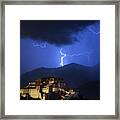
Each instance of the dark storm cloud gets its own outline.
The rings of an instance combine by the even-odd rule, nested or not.
[[[20,23],[20,34],[21,38],[31,38],[31,39],[45,42],[59,46],[72,44],[77,41],[76,39],[72,39],[70,38],[71,34],[78,31],[78,30],[82,30],[81,31],[87,27],[88,26],[97,22],[100,22],[96,20],[21,20]]]

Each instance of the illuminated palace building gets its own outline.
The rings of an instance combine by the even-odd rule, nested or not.
[[[71,95],[75,94],[74,90],[72,89],[67,88],[67,86],[63,79],[61,78],[49,77],[47,78],[43,78],[38,80],[34,80],[36,81],[34,82],[29,83],[26,87],[20,89],[20,99],[23,100],[21,99],[25,100],[24,99],[28,100],[32,99],[31,100],[33,99],[44,100],[62,100],[70,96]]]

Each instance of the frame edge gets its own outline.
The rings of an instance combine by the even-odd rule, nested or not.
[[[108,118],[107,116],[110,118],[114,118],[119,119],[120,115],[119,117],[120,112],[119,109],[120,109],[119,102],[120,101],[119,96],[119,62],[119,49],[120,51],[119,44],[119,40],[120,40],[119,36],[120,18],[119,20],[120,5],[120,1],[113,1],[115,2],[109,1],[89,1],[72,1],[74,0],[70,1],[62,1],[57,2],[53,1],[51,2],[45,1],[10,1],[2,1],[1,4],[1,17],[0,21],[1,25],[1,42],[0,40],[1,49],[0,54],[1,58],[0,71],[1,71],[0,78],[1,79],[0,84],[1,87],[0,92],[0,104],[1,110],[0,115],[0,119],[17,119],[15,118],[24,119],[22,118],[29,119],[34,119],[32,118],[39,119],[62,119],[60,118],[70,119],[69,117],[65,116],[61,116],[61,117],[56,115],[54,116],[44,116],[42,115],[41,114],[41,118],[37,118],[40,117],[40,116],[30,116],[32,117],[26,116],[28,115],[22,116],[16,115],[16,117],[13,115],[5,115],[5,104],[2,103],[5,103],[5,69],[5,5],[10,5],[15,4],[20,5],[25,3],[26,6],[29,2],[30,4],[28,5],[34,4],[32,3],[37,4],[41,2],[41,4],[51,4],[49,5],[55,4],[53,5],[60,4],[66,4],[66,5],[71,3],[73,4],[74,2],[84,4],[82,3],[89,4],[93,4],[93,2],[94,2],[96,6],[96,4],[105,4],[110,3],[107,5],[112,4],[116,5],[115,6],[115,72],[115,87],[118,87],[116,88],[115,89],[115,115],[107,115],[103,116],[105,117],[100,116],[96,117],[95,115],[87,115],[87,117],[82,115],[74,117],[74,119],[78,119],[78,117],[83,119],[87,118],[88,119],[101,119],[99,118],[105,119],[103,118],[107,119]],[[72,116],[71,118],[73,118]]]

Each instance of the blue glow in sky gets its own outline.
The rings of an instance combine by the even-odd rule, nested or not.
[[[21,37],[20,46],[20,58],[21,62],[20,63],[21,69],[21,73],[26,73],[24,72],[30,71],[37,68],[44,67],[50,68],[54,68],[66,65],[66,64],[75,63],[87,66],[93,66],[100,63],[100,22],[98,21],[96,22],[91,23],[93,24],[86,24],[81,27],[81,25],[79,25],[77,26],[77,30],[72,31],[71,28],[69,34],[69,35],[64,32],[63,31],[61,34],[62,26],[60,29],[60,35],[57,34],[59,33],[56,29],[56,33],[53,29],[52,34],[52,38],[50,35],[48,31],[46,32],[46,36],[48,36],[48,40],[50,38],[52,39],[49,41],[43,38],[44,37],[38,39],[37,37]],[[66,34],[68,38],[63,41],[71,39],[71,41],[69,42],[68,40],[68,44],[63,42],[62,44],[58,41],[56,41],[60,43],[60,45],[57,45],[51,42],[54,37],[54,35],[61,39],[66,37],[65,36]],[[68,33],[69,29],[67,29],[65,27],[64,31],[67,30]],[[42,25],[40,31],[42,31],[41,29],[44,29]],[[27,33],[25,33],[27,30],[24,31],[25,35],[27,35]],[[38,35],[41,36],[41,33]],[[30,33],[32,32],[34,31],[30,31]],[[70,42],[72,41],[74,41],[74,42]],[[48,30],[48,25],[47,28]],[[26,28],[29,29],[31,28]],[[82,31],[81,29],[82,27]]]

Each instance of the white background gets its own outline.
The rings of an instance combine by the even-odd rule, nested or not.
[[[8,115],[114,115],[115,113],[115,6],[113,5],[58,5],[6,5],[5,8],[5,114]],[[100,100],[77,100],[61,101],[57,100],[51,101],[53,100],[41,101],[43,100],[37,101],[29,101],[19,100],[20,80],[20,20],[100,20]]]

